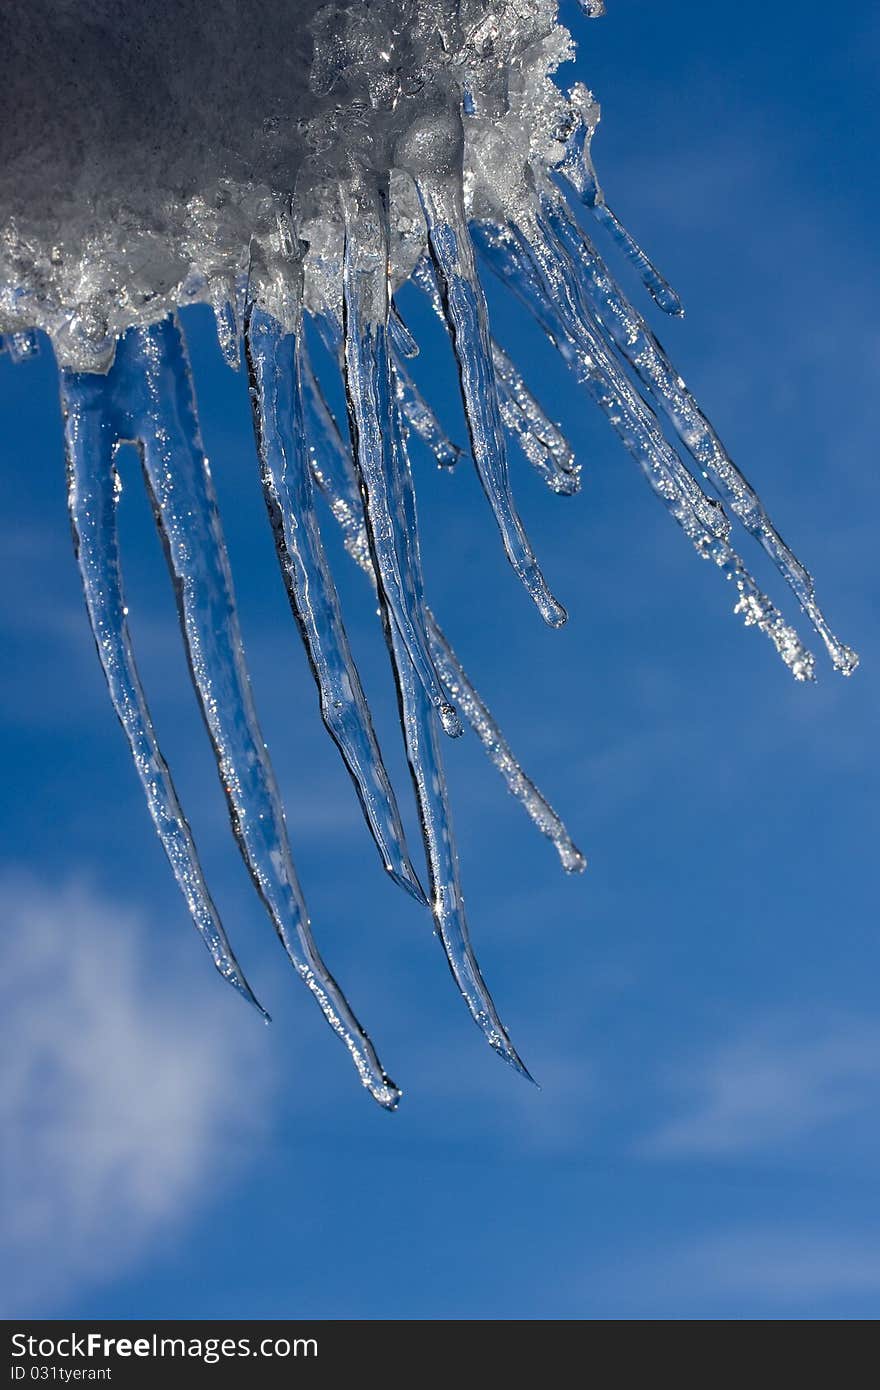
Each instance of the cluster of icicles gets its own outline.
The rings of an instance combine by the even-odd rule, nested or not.
[[[484,982],[470,943],[442,760],[442,740],[469,725],[527,815],[556,848],[565,871],[578,872],[585,862],[558,816],[516,760],[433,615],[424,588],[409,441],[418,436],[446,468],[463,459],[409,373],[418,348],[394,301],[389,274],[387,185],[353,177],[338,189],[345,232],[338,261],[320,271],[336,288],[316,313],[303,289],[304,265],[294,240],[288,248],[284,323],[250,294],[246,277],[217,312],[221,345],[234,366],[243,337],[262,481],[283,579],[318,690],[323,720],[346,765],[385,870],[430,911],[453,975],[475,1022],[495,1052],[527,1077]],[[749,573],[731,543],[732,518],[763,547],[790,587],[839,672],[850,674],[858,658],[833,635],[817,603],[812,578],[788,548],[639,311],[627,300],[583,224],[592,219],[633,266],[661,311],[681,315],[678,297],[616,219],[597,184],[589,152],[598,109],[580,87],[560,161],[552,168],[537,158],[525,172],[531,196],[503,219],[487,218],[465,204],[462,141],[448,140],[448,160],[411,161],[426,249],[411,275],[445,324],[458,369],[472,461],[500,531],[505,554],[546,622],[559,628],[567,616],[545,582],[510,492],[506,441],[513,439],[553,492],[574,495],[580,480],[572,449],[539,404],[510,355],[492,336],[477,264],[500,279],[537,321],[585,392],[595,401],[647,482],[702,558],[712,561],[734,588],[736,613],[770,640],[796,680],[812,679],[814,658]],[[173,583],[194,687],[210,734],[236,841],[289,959],[350,1054],[364,1085],[383,1107],[394,1109],[400,1094],[317,949],[288,843],[281,799],[254,708],[219,512],[199,428],[183,330],[174,315],[125,331],[106,373],[62,369],[70,512],[88,613],[114,706],[126,733],[154,822],[192,916],[221,974],[261,1012],[225,935],[148,711],[129,632],[117,533],[117,449],[136,443]],[[346,548],[376,590],[394,677],[427,862],[426,889],[411,861],[322,544],[318,495],[344,533]],[[339,362],[348,408],[347,423],[334,419],[310,359],[309,340],[315,332]],[[4,341],[13,358],[27,357],[35,348],[34,336],[20,331]],[[468,124],[468,93],[463,91],[450,128]]]

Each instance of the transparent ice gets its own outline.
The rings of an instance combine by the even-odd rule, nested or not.
[[[659,310],[680,318],[682,302],[608,205],[591,160],[600,106],[582,82],[564,91],[556,72],[575,55],[552,0],[185,0],[6,0],[0,19],[0,347],[24,362],[47,334],[59,365],[66,440],[70,518],[91,626],[112,698],[171,868],[219,972],[264,1015],[227,940],[150,715],[130,636],[116,521],[121,496],[115,455],[123,444],[136,445],[179,608],[182,637],[240,852],[281,943],[377,1102],[393,1110],[400,1094],[319,953],[289,847],[282,802],[254,707],[220,517],[201,436],[179,308],[201,301],[213,306],[221,350],[232,369],[246,361],[260,474],[283,582],[317,688],[321,717],[346,766],[385,872],[429,913],[466,1006],[494,1051],[528,1078],[491,998],[470,942],[443,763],[443,739],[469,729],[569,873],[586,865],[561,820],[517,760],[437,622],[425,591],[409,439],[416,435],[445,469],[474,465],[511,566],[546,624],[560,628],[568,615],[546,582],[513,496],[507,453],[510,439],[556,494],[579,492],[579,463],[506,346],[493,338],[481,274],[494,274],[535,319],[700,556],[713,561],[735,590],[734,611],[768,637],[795,680],[813,679],[814,655],[753,579],[733,545],[734,521],[769,554],[838,671],[850,675],[858,659],[832,632],[807,571],[786,544],[639,310],[629,302],[591,238],[591,223],[633,268]],[[322,538],[324,506],[377,596],[421,829],[426,872],[415,866],[354,659]],[[418,345],[394,298],[407,281],[419,287],[445,327],[460,381],[468,448],[450,438],[418,383]],[[315,346],[339,366],[349,419],[334,419],[316,364]],[[588,18],[603,14],[602,0],[579,0]]]

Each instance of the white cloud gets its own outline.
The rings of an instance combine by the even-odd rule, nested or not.
[[[639,1147],[647,1155],[663,1157],[715,1157],[769,1149],[795,1141],[831,1122],[869,1111],[874,1104],[880,1075],[880,1027],[870,1022],[810,1018],[763,1026],[722,1047],[675,1077],[674,1088],[685,1098],[686,1110],[663,1125]]]
[[[230,993],[186,990],[191,967],[182,942],[180,955],[163,940],[161,989],[149,954],[145,926],[136,914],[82,886],[44,887],[28,876],[2,874],[0,880],[3,927],[0,949],[0,999],[7,1041],[0,1083],[0,1126],[4,1180],[0,1208],[4,1268],[12,1272],[5,1298],[11,1312],[35,1315],[89,1285],[99,1283],[145,1256],[157,1238],[186,1223],[191,1213],[228,1178],[244,1148],[235,1141],[245,1128],[249,1142],[257,1138],[267,1110],[269,1054],[258,1019]],[[200,959],[197,943],[187,942],[194,965],[211,972],[209,958]]]

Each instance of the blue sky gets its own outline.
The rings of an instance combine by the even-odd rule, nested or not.
[[[314,691],[280,583],[260,494],[244,383],[223,367],[206,313],[187,317],[202,419],[227,530],[258,707],[285,797],[292,841],[320,943],[406,1097],[395,1117],[372,1106],[278,948],[237,856],[186,672],[171,599],[136,470],[128,468],[123,504],[126,574],[135,638],[151,705],[230,935],[275,1024],[266,1030],[218,980],[192,929],[155,837],[96,663],[69,543],[54,367],[48,354],[17,368],[0,358],[2,570],[2,985],[8,1056],[0,1097],[9,1184],[7,1313],[87,1317],[560,1318],[866,1318],[880,1307],[880,1016],[876,895],[877,711],[878,335],[875,270],[878,23],[875,6],[784,2],[760,8],[610,0],[608,18],[590,25],[563,7],[582,47],[577,71],[604,104],[595,157],[611,203],[683,295],[686,321],[658,324],[662,338],[786,537],[815,574],[823,604],[863,665],[849,682],[820,662],[816,687],[795,686],[761,635],[741,628],[720,575],[699,562],[593,409],[516,310],[493,293],[494,321],[576,446],[585,474],[580,498],[552,497],[514,456],[516,489],[549,580],[572,614],[562,634],[544,630],[504,561],[476,480],[465,470],[446,478],[420,457],[419,501],[432,605],[523,761],[563,814],[591,863],[584,878],[567,881],[470,736],[446,749],[471,925],[499,1009],[542,1090],[527,1087],[488,1052],[457,997],[427,917],[381,875],[346,774],[320,726]],[[350,630],[389,761],[406,795],[387,661],[366,588],[326,528]],[[428,333],[421,374],[454,430],[461,430],[449,365]],[[772,595],[788,598],[755,546],[739,546]]]

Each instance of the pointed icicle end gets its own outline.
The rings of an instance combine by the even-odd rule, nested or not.
[[[538,1084],[518,1054],[504,1026],[493,1009],[491,1015],[485,1008],[476,1012],[472,1009],[472,1016],[492,1049],[499,1057],[528,1082],[538,1087]]]
[[[429,907],[429,902],[422,885],[412,865],[408,859],[402,859],[397,867],[387,862],[385,868],[392,880],[418,902],[420,906]]]
[[[227,980],[246,1002],[252,1006],[260,1016],[265,1024],[269,1025],[272,1021],[271,1016],[258,999],[242,974],[224,975]]]
[[[410,331],[393,300],[392,300],[389,317],[389,331],[392,342],[397,351],[406,359],[411,360],[418,356],[420,351],[419,346]]]
[[[438,712],[443,730],[448,737],[455,738],[461,737],[463,733],[463,728],[455,707],[448,703],[439,703]]]
[[[517,1053],[509,1039],[505,1037],[504,1039],[489,1039],[494,1051],[519,1075],[526,1081],[540,1090],[540,1086]]]

